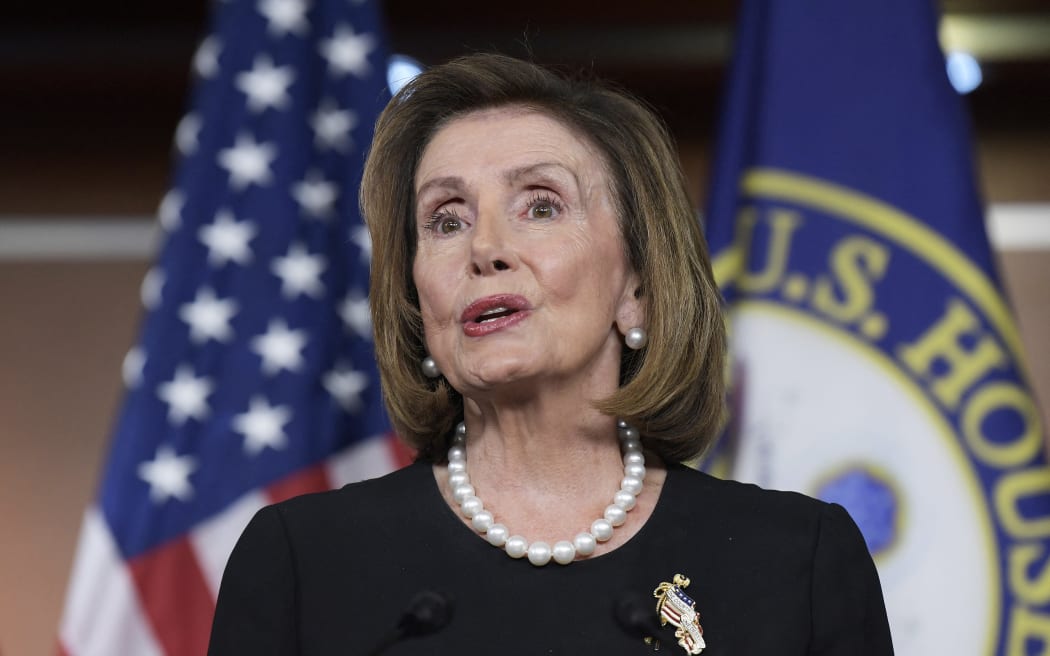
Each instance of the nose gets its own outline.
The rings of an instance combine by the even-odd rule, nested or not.
[[[509,228],[505,219],[496,211],[481,212],[471,234],[471,259],[470,263],[471,273],[476,276],[489,275],[514,269],[518,261],[508,232]]]

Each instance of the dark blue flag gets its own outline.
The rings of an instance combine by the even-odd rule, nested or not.
[[[173,185],[159,209],[164,238],[158,260],[142,286],[147,311],[140,341],[123,363],[127,389],[96,503],[87,512],[61,632],[61,647],[67,654],[203,654],[219,579],[234,541],[256,508],[293,494],[322,489],[388,471],[399,463],[382,405],[373,354],[367,296],[370,243],[357,209],[357,190],[375,118],[390,97],[385,84],[387,55],[375,3],[349,0],[229,0],[215,3],[213,28],[195,55],[196,85],[190,111],[176,129],[178,162]]]
[[[994,271],[975,180],[969,124],[962,102],[950,86],[937,37],[937,10],[928,0],[888,0],[884,2],[745,0],[724,112],[706,226],[720,283],[730,308],[734,415],[720,453],[730,475],[774,488],[795,489],[845,506],[860,526],[879,568],[898,654],[1045,654],[1050,648],[1050,474],[1046,464],[1043,424],[1027,384],[1020,340]]]

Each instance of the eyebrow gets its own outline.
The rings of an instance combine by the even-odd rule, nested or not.
[[[503,177],[506,183],[511,184],[517,181],[521,178],[536,173],[541,173],[546,170],[556,170],[563,171],[570,174],[577,188],[580,189],[580,181],[575,172],[559,163],[553,162],[541,162],[516,168],[506,172]]]
[[[563,171],[570,174],[578,190],[581,188],[581,183],[575,172],[559,163],[553,162],[541,162],[511,169],[503,174],[504,182],[509,185],[517,182],[520,178],[550,170]],[[419,198],[432,189],[436,188],[453,190],[457,191],[463,189],[466,185],[465,181],[460,176],[441,176],[427,181],[416,190],[416,197]]]
[[[429,180],[418,188],[415,193],[417,199],[422,196],[431,189],[436,188],[441,188],[455,190],[462,189],[465,185],[464,180],[458,176],[444,176]]]

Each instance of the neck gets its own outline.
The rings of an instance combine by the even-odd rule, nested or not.
[[[527,404],[503,404],[467,402],[465,406],[465,421],[468,432],[467,445],[471,454],[471,468],[479,482],[487,477],[501,481],[502,486],[524,484],[555,490],[564,489],[566,485],[573,490],[583,481],[590,485],[601,485],[600,481],[619,479],[621,467],[615,419],[602,414],[592,407],[589,402],[557,395],[549,395],[542,399],[533,399]]]
[[[588,471],[586,476],[572,475],[571,480],[560,475],[520,478],[490,475],[501,470],[499,466],[488,468],[492,494],[485,494],[487,499],[499,498],[499,502],[489,503],[479,498],[481,494],[479,480],[471,476],[466,465],[469,430],[461,423],[449,451],[449,467],[434,470],[439,480],[446,475],[449,483],[446,499],[455,507],[459,503],[463,515],[478,532],[487,534],[486,540],[516,558],[526,555],[531,563],[540,567],[552,559],[561,564],[567,564],[577,557],[586,557],[619,546],[639,529],[640,523],[636,520],[616,535],[613,528],[625,525],[628,512],[636,507],[640,510],[634,515],[644,522],[655,502],[649,494],[639,504],[637,496],[646,490],[646,470],[637,432],[623,424],[617,432],[617,441],[623,449],[622,488],[613,494],[609,505],[588,524],[585,520],[602,506],[591,485],[595,477]],[[597,454],[596,469],[605,470],[605,449],[595,440],[598,447],[575,450],[587,454]],[[531,541],[497,519],[498,514],[503,521],[513,517],[513,526],[526,529]],[[649,487],[659,489],[663,479],[662,473]],[[521,473],[512,468],[501,471]],[[559,540],[556,535],[569,531]]]
[[[533,403],[526,407],[474,403],[468,401],[465,410],[467,460],[470,480],[486,508],[515,532],[529,536],[530,540],[550,540],[569,539],[601,515],[623,478],[623,465],[615,420],[600,413],[588,405],[569,407],[557,400],[541,410]]]

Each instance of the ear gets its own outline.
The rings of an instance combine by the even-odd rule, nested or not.
[[[616,317],[616,326],[619,333],[623,335],[632,328],[646,326],[646,305],[640,277],[633,270],[629,276],[617,308]]]

